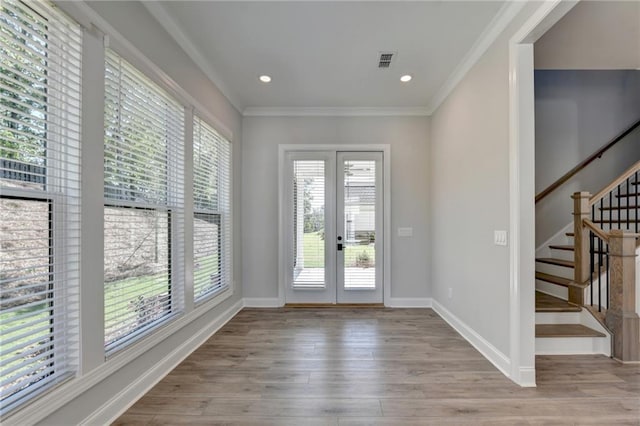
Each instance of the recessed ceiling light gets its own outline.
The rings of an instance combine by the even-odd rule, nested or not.
[[[412,76],[407,74],[408,75],[404,75],[400,77],[401,82],[409,82],[412,78]]]
[[[268,83],[271,82],[271,77],[267,75],[261,75],[259,78],[260,81],[264,83]]]

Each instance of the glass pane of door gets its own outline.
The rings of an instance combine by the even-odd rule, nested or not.
[[[355,289],[376,289],[376,252],[375,248],[376,232],[376,160],[344,160],[344,216],[344,290]]]
[[[293,288],[325,288],[325,277],[325,160],[293,160],[293,234]]]

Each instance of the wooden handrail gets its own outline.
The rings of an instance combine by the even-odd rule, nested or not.
[[[596,194],[590,197],[589,204],[591,206],[596,203],[603,198],[609,193],[626,180],[640,170],[640,161],[638,161],[621,175]]]
[[[597,235],[599,238],[608,243],[609,241],[609,233],[608,233],[588,219],[583,219],[583,225],[590,229],[593,233]]]
[[[640,126],[640,120],[635,121],[629,128],[621,133],[594,153],[570,170],[540,193],[536,195],[535,200],[536,203],[543,199],[552,192],[566,182],[576,174],[589,165],[590,163],[599,158],[607,151],[633,131]]]

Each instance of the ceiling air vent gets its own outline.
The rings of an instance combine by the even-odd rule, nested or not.
[[[390,67],[391,65],[392,60],[395,55],[395,52],[379,52],[379,57],[378,68],[381,68],[385,69]]]

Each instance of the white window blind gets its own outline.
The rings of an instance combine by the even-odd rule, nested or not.
[[[293,192],[292,196],[293,204],[293,270],[292,282],[294,288],[325,288],[325,258],[326,254],[325,233],[325,180],[326,166],[324,160],[293,160]]]
[[[231,278],[231,144],[200,118],[195,115],[194,122],[193,149],[194,153],[194,269],[194,299],[199,301],[211,296],[229,287]]]
[[[111,50],[107,49],[105,73],[104,214],[105,324],[105,345],[108,351],[115,350],[143,335],[181,309],[181,291],[174,291],[174,284],[183,282],[184,255],[183,251],[184,157],[184,108],[160,87]]]
[[[47,2],[35,1],[1,0],[0,5],[0,333],[0,413],[5,414],[49,387],[75,374],[78,362],[78,306],[80,242],[80,103],[81,31],[79,27]]]

